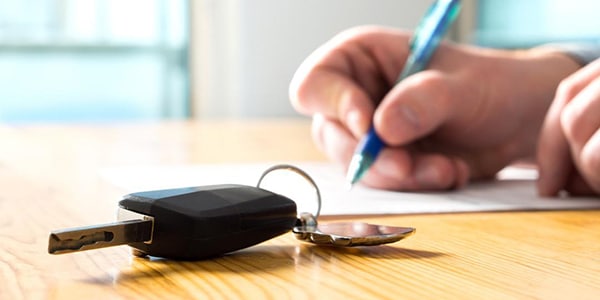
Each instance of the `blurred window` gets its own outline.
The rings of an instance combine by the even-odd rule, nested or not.
[[[480,0],[477,4],[479,8],[476,33],[476,43],[484,46],[510,48],[524,48],[550,42],[598,42],[600,38],[600,1],[596,0]]]
[[[188,0],[6,0],[0,2],[0,121],[80,121],[178,118],[189,116],[187,53],[188,49]]]

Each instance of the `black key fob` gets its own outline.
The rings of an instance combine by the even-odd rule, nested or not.
[[[292,230],[297,219],[296,203],[288,198],[257,187],[229,184],[140,192],[127,195],[118,203],[121,208],[155,218],[154,219],[151,242],[136,242],[128,244],[147,255],[186,260],[192,260],[208,258],[252,246]]]
[[[257,187],[241,185],[218,185],[160,190],[134,193],[127,195],[119,203],[118,222],[51,231],[47,251],[53,255],[127,244],[135,249],[134,254],[141,256],[148,255],[173,259],[190,260],[204,259],[228,253],[257,244],[292,230],[298,239],[315,244],[346,247],[361,246],[372,246],[396,242],[414,233],[415,228],[376,225],[357,222],[347,222],[319,225],[317,221],[321,206],[321,197],[317,185],[305,172],[291,165],[277,165],[266,170],[261,177]],[[260,188],[261,181],[268,173],[281,169],[291,170],[301,175],[312,184],[316,192],[318,207],[315,214],[303,213],[297,216],[296,203],[287,197]]]

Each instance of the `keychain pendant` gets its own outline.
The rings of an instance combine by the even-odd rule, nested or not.
[[[274,166],[264,171],[258,182],[257,187],[259,187],[264,177],[272,171],[284,169],[297,173],[306,179],[315,189],[318,205],[317,211],[315,215],[306,212],[300,214],[292,231],[297,239],[303,241],[319,245],[324,245],[344,247],[367,246],[374,246],[396,242],[405,238],[415,233],[415,228],[407,227],[399,227],[370,224],[362,222],[342,222],[319,224],[317,220],[321,207],[321,197],[319,189],[314,180],[304,171],[292,165],[283,164]]]
[[[297,239],[307,242],[320,245],[327,245],[344,247],[367,246],[374,246],[396,242],[405,238],[415,233],[415,229],[408,227],[398,227],[370,224],[362,222],[341,222],[322,224],[317,224],[315,217],[308,213],[304,213],[300,217],[298,224],[292,230]]]

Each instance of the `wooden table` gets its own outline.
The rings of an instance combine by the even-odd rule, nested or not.
[[[600,211],[523,212],[359,217],[355,219],[376,223],[417,227],[417,235],[388,246],[346,249],[325,248],[297,242],[290,233],[262,244],[212,260],[190,262],[139,258],[131,256],[129,247],[123,246],[59,256],[47,255],[48,232],[53,229],[114,221],[115,204],[123,192],[99,178],[99,170],[106,167],[167,164],[228,163],[234,162],[323,160],[310,141],[309,124],[304,120],[271,120],[269,121],[177,122],[130,124],[0,126],[0,275],[0,299],[84,299],[143,298],[166,299],[183,298],[216,299],[353,298],[428,299],[451,298],[499,299],[522,298],[567,299],[600,299]]]

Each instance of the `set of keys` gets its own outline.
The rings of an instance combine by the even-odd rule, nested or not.
[[[138,256],[151,256],[182,260],[194,260],[207,259],[252,246],[281,235],[291,230],[297,239],[316,244],[346,247],[359,246],[370,246],[396,242],[414,233],[415,228],[385,226],[354,222],[320,224],[316,221],[320,213],[321,199],[319,189],[310,176],[300,169],[291,165],[277,165],[266,170],[259,179],[257,186],[227,184],[140,192],[127,195],[119,203],[116,222],[99,225],[52,231],[49,238],[48,253],[59,254],[127,244],[134,249],[133,253]],[[290,170],[302,176],[310,182],[315,189],[318,203],[318,208],[315,214],[305,213],[298,214],[295,202],[287,197],[261,188],[261,183],[267,174],[280,169]]]

